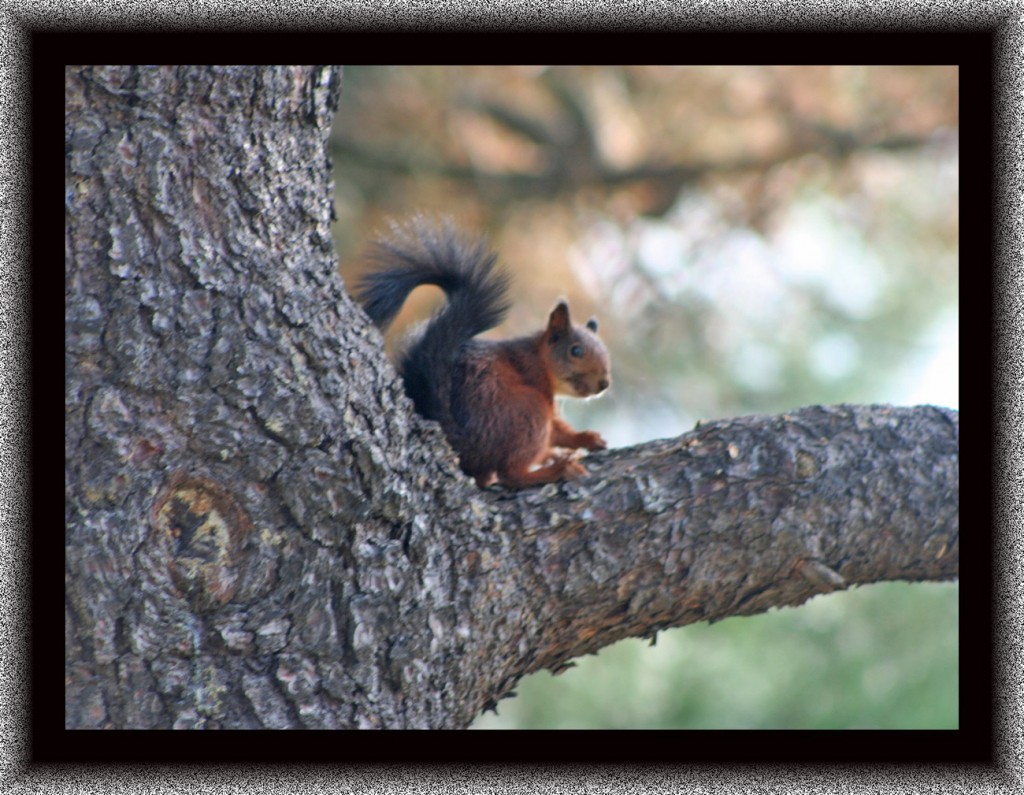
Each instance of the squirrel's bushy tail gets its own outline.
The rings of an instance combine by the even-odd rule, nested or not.
[[[437,285],[447,294],[448,306],[431,322],[431,326],[442,324],[450,329],[454,338],[467,339],[499,324],[508,308],[507,297],[508,277],[496,268],[496,254],[490,251],[484,239],[464,237],[449,219],[434,220],[421,215],[403,225],[393,224],[391,236],[373,242],[368,257],[373,269],[363,277],[356,287],[356,296],[373,321],[384,330],[388,327],[412,290],[421,285]]]
[[[428,284],[440,287],[446,294],[447,302],[443,309],[431,319],[422,333],[405,352],[400,365],[407,392],[423,416],[443,421],[447,419],[451,373],[461,345],[478,334],[499,324],[508,310],[508,276],[496,267],[496,257],[484,239],[464,237],[449,219],[437,221],[423,216],[417,216],[403,225],[393,225],[391,236],[377,241],[371,247],[369,259],[374,267],[356,286],[356,296],[373,321],[383,330],[388,327],[413,289]]]

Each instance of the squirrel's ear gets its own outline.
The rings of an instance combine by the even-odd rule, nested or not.
[[[598,329],[598,323],[596,317],[592,317],[587,321],[586,326],[589,330],[596,333]]]
[[[560,301],[551,313],[549,318],[548,331],[556,335],[567,334],[571,331],[571,324],[568,305],[565,301]]]

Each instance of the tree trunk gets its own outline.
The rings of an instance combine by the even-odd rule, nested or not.
[[[683,437],[589,456],[587,478],[523,491],[479,490],[460,470],[438,427],[416,416],[383,352],[380,336],[342,288],[330,242],[331,184],[325,144],[342,77],[337,68],[84,67],[66,71],[66,726],[71,727],[431,727],[463,727],[533,670],[563,668],[573,658],[628,636],[649,636],[662,628],[798,604],[816,593],[878,580],[939,580],[958,576],[958,414],[937,408],[815,407],[778,417],[751,417],[706,425]]]

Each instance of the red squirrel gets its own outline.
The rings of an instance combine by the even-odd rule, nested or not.
[[[555,394],[586,398],[603,393],[610,385],[610,356],[597,334],[596,318],[581,326],[572,324],[567,302],[557,303],[544,330],[526,337],[498,341],[478,340],[475,336],[498,325],[508,310],[509,275],[496,266],[497,258],[483,239],[463,236],[450,221],[434,222],[420,215],[404,225],[393,225],[391,236],[372,243],[369,258],[374,267],[357,284],[356,295],[373,322],[386,331],[414,287],[429,284],[442,288],[448,301],[421,332],[412,336],[397,363],[407,392],[421,416],[438,421],[459,458],[461,469],[483,487],[497,481],[515,489],[583,475],[587,471],[568,449],[601,450],[608,445],[599,433],[575,430],[556,413]]]

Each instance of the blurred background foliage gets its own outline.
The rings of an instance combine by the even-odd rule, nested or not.
[[[470,231],[486,233],[514,278],[512,312],[495,337],[539,330],[556,299],[567,296],[577,320],[596,315],[613,360],[613,388],[597,401],[566,401],[561,409],[574,425],[599,429],[614,447],[686,433],[696,421],[830,403],[958,404],[958,75],[956,67],[355,67],[346,67],[332,141],[336,188],[336,242],[346,282],[358,276],[361,250],[392,221],[419,212],[452,216]],[[958,584],[885,583],[818,598],[799,608],[664,631],[653,649],[646,641],[624,640],[555,678],[545,671],[530,676],[475,727],[954,728],[958,725]],[[438,291],[423,287],[414,293],[394,328],[425,318],[441,299]]]

